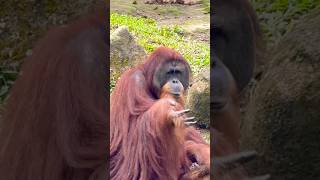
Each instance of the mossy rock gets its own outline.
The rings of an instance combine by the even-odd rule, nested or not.
[[[124,71],[140,63],[145,59],[146,55],[146,53],[142,46],[138,45],[135,40],[134,36],[128,31],[127,27],[122,26],[118,28],[111,34],[110,39],[110,73],[111,91],[114,87],[116,82]]]
[[[199,75],[198,76],[194,78],[192,85],[188,91],[186,106],[188,108],[190,108],[192,116],[196,116],[195,117],[198,122],[197,124],[201,127],[206,128],[210,127],[210,72],[209,68],[203,70],[203,73],[199,73]]]
[[[269,52],[269,63],[249,102],[247,111],[243,120],[241,131],[242,135],[241,140],[241,147],[244,149],[254,149],[261,153],[261,157],[249,165],[249,171],[253,174],[260,174],[271,173],[272,179],[281,180],[287,179],[294,180],[311,180],[320,179],[320,87],[320,51],[319,47],[320,37],[320,10],[305,17],[295,25],[292,31],[285,36],[274,49]]]

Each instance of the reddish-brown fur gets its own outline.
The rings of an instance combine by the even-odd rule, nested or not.
[[[187,172],[182,176],[181,180],[203,180],[210,179],[210,148],[208,144],[203,140],[198,131],[191,127],[188,127],[183,124],[183,117],[179,119],[181,123],[174,128],[177,133],[174,134],[183,140],[183,144],[185,149],[184,153],[189,168],[195,160],[199,167],[192,169],[187,168]],[[170,94],[170,89],[166,84],[162,87],[160,99],[164,98],[172,102],[176,102],[174,110],[177,111],[184,109],[184,100],[186,93],[183,89],[179,97],[174,96]],[[178,126],[181,125],[183,126]]]
[[[208,144],[204,141],[198,131],[192,127],[188,127],[183,124],[183,117],[179,119],[181,123],[177,126],[175,128],[177,132],[175,135],[182,139],[185,150],[184,154],[189,167],[191,166],[193,161],[197,161],[195,162],[200,166],[193,169],[188,169],[181,179],[186,180],[203,180],[210,179],[210,148]],[[179,97],[174,96],[170,94],[170,89],[166,84],[162,87],[160,99],[164,98],[172,102],[176,102],[174,110],[177,111],[184,109],[184,100],[186,93],[183,89]],[[179,126],[181,124],[184,126]]]
[[[116,180],[125,179],[139,179],[143,180],[154,179],[177,179],[186,172],[190,164],[187,160],[185,145],[185,140],[193,140],[199,143],[205,143],[195,129],[191,128],[175,128],[172,123],[168,119],[168,114],[173,106],[169,104],[170,98],[166,97],[160,100],[156,97],[152,95],[152,88],[153,74],[158,66],[168,61],[178,61],[188,66],[188,65],[181,55],[170,49],[166,48],[159,48],[149,56],[145,63],[124,73],[118,82],[111,98],[111,115],[110,122],[111,128],[110,132],[111,144],[110,150],[111,158],[111,178]],[[182,109],[182,105],[178,103],[176,110]]]
[[[211,136],[213,136],[213,140],[212,144],[213,148],[213,161],[215,160],[214,158],[225,157],[239,152],[238,148],[237,148],[224,137],[223,134],[219,133],[220,132],[213,128],[211,130]],[[213,166],[211,171],[213,171],[213,177],[218,180],[243,180],[248,178],[247,174],[243,167],[241,165],[236,168],[233,168],[228,171],[225,171],[220,168],[222,167],[217,167]]]
[[[212,76],[213,92],[211,102],[223,102],[224,107],[219,107],[213,110],[212,116],[213,120],[211,132],[213,148],[213,158],[219,158],[234,154],[239,152],[240,136],[240,93],[250,81],[253,75],[254,66],[258,53],[258,49],[261,44],[261,35],[256,15],[248,0],[216,0],[214,7],[215,15],[211,16],[216,24],[215,35],[212,40],[214,42],[218,39],[213,50],[216,63],[213,67],[212,72],[214,75]],[[214,176],[216,180],[226,180],[245,179],[247,176],[242,167],[220,174],[220,170],[216,168]],[[227,46],[221,38],[227,41]]]
[[[1,125],[0,142],[0,179],[7,180],[73,180],[106,179],[107,172],[106,168],[108,151],[107,129],[108,125],[107,116],[108,112],[106,80],[107,70],[107,65],[105,53],[107,49],[105,37],[103,33],[105,26],[105,13],[99,13],[93,16],[88,16],[67,26],[54,29],[48,32],[46,36],[35,47],[32,55],[26,59],[20,75],[12,89],[8,100],[6,117]],[[89,52],[83,56],[83,43]],[[81,36],[80,34],[89,32],[88,36]],[[93,51],[88,50],[92,46]]]
[[[196,160],[196,161],[199,166],[189,171],[184,175],[183,179],[190,180],[209,180],[210,178],[210,147],[205,143],[200,143],[192,141],[191,142],[190,140],[185,142],[185,146],[189,160],[189,161],[193,159]]]
[[[180,94],[181,94],[181,95],[177,97],[178,96],[173,96],[170,92],[170,88],[167,82],[162,88],[161,91],[160,95],[160,99],[166,98],[171,99],[171,100],[176,102],[182,107],[184,107],[185,103],[185,98],[184,100],[186,93],[185,95],[186,91],[185,92],[182,86]]]
[[[213,127],[220,132],[222,132],[224,137],[232,146],[233,151],[238,151],[239,149],[240,131],[240,102],[239,93],[237,89],[236,84],[230,72],[226,71],[226,73],[224,74],[226,81],[224,82],[229,84],[227,89],[223,89],[227,92],[228,96],[228,100],[227,103],[224,108],[214,112],[213,115]],[[224,154],[216,153],[218,152],[214,153],[219,156]]]

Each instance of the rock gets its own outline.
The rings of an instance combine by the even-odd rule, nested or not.
[[[6,23],[5,22],[1,22],[0,24],[0,28],[3,29],[6,27]]]
[[[295,25],[291,32],[287,33],[273,49],[267,53],[269,60],[265,71],[257,85],[250,100],[242,123],[241,132],[241,149],[253,149],[261,153],[261,157],[250,164],[249,169],[252,174],[261,174],[270,173],[275,180],[290,179],[320,179],[320,110],[320,51],[319,47],[320,37],[320,10],[303,18]]]
[[[209,128],[210,124],[210,72],[209,68],[203,70],[203,73],[201,73],[196,77],[194,78],[193,83],[188,92],[186,104],[186,108],[190,108],[192,116],[196,116],[195,117],[198,122],[199,127],[208,128]]]
[[[133,63],[133,64],[140,62],[146,54],[145,50],[141,46],[137,44],[134,38],[130,33],[127,28],[123,26],[118,28],[111,34],[110,39],[110,50],[111,64],[116,63],[116,64],[128,61],[129,63]]]
[[[111,34],[110,39],[110,65],[111,85],[111,89],[112,89],[118,79],[123,72],[127,69],[131,67],[136,65],[144,60],[146,56],[146,53],[142,46],[138,45],[135,40],[126,27],[123,26],[118,28]]]

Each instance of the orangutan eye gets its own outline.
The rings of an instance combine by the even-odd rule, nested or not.
[[[173,69],[169,71],[166,73],[169,75],[177,74],[181,74],[181,71],[179,70]]]
[[[173,69],[169,71],[168,70],[167,74],[170,75],[174,74],[174,70]]]

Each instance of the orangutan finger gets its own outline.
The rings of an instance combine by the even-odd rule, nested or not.
[[[228,171],[232,169],[236,168],[240,165],[244,163],[248,162],[254,159],[257,155],[258,154],[254,151],[245,151],[247,152],[242,152],[230,155],[223,157],[215,158],[214,165],[218,166],[224,171]]]
[[[184,109],[186,110],[176,111],[176,117],[179,117],[185,114],[186,113],[190,112],[190,109]]]
[[[188,117],[183,119],[185,120],[183,121],[187,122],[191,120],[194,120],[196,118],[194,117]]]
[[[189,122],[184,122],[184,124],[188,126],[196,124],[198,121],[193,121]]]

